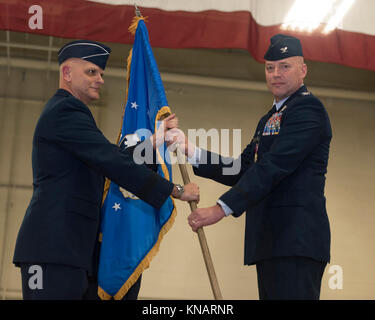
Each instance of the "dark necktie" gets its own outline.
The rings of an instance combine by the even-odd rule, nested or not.
[[[276,109],[276,104],[274,104],[272,108],[268,113],[268,115],[269,117],[273,115],[277,110]]]
[[[271,114],[273,114],[277,111],[276,106],[276,104],[274,104],[271,110]]]

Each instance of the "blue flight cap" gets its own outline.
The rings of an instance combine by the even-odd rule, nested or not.
[[[280,34],[277,34],[270,39],[271,43],[264,57],[265,60],[270,61],[282,60],[283,59],[295,56],[303,56],[302,46],[300,40],[297,38],[292,36]]]
[[[107,60],[111,51],[110,48],[98,42],[85,40],[76,40],[66,44],[59,50],[58,55],[58,61],[60,66],[66,59],[72,58],[80,58],[91,62],[98,66],[104,70],[106,65]]]

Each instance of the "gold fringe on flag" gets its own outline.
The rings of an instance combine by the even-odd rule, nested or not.
[[[132,274],[124,284],[114,296],[113,298],[116,300],[121,300],[125,296],[128,291],[135,283],[143,272],[145,270],[149,267],[150,263],[154,257],[159,252],[160,244],[165,234],[170,230],[174,223],[176,215],[175,203],[172,198],[174,207],[173,211],[168,221],[164,225],[161,230],[157,241],[153,247],[144,258],[137,267]],[[113,297],[99,287],[98,292],[99,297],[103,300],[109,300]]]

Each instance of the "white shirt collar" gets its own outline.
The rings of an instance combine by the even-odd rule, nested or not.
[[[278,102],[277,103],[274,99],[273,104],[274,105],[276,105],[276,110],[279,111],[279,110],[287,99],[289,98],[289,96],[283,99]]]
[[[274,98],[273,105],[276,105],[276,110],[279,111],[279,110],[282,106],[284,103],[290,96],[289,96],[285,98],[284,99],[279,101],[280,102],[276,102]],[[300,88],[304,85],[303,83]]]

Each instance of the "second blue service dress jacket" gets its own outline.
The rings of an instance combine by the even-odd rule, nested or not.
[[[197,175],[218,181],[233,187],[219,198],[233,210],[233,216],[238,217],[246,210],[245,251],[245,264],[253,264],[258,261],[275,257],[298,256],[310,257],[319,261],[328,262],[330,258],[330,229],[326,209],[326,202],[324,191],[330,144],[332,133],[329,118],[325,109],[321,102],[302,86],[299,90],[290,96],[278,111],[282,113],[278,129],[274,132],[266,124],[273,114],[272,110],[260,120],[253,138],[237,160],[242,167],[239,173],[234,175],[223,175],[223,168],[233,166],[233,162],[228,165],[228,159],[219,158],[219,163],[213,165],[210,161],[219,155],[204,151],[202,158],[207,157],[207,164],[201,164],[193,170]]]

